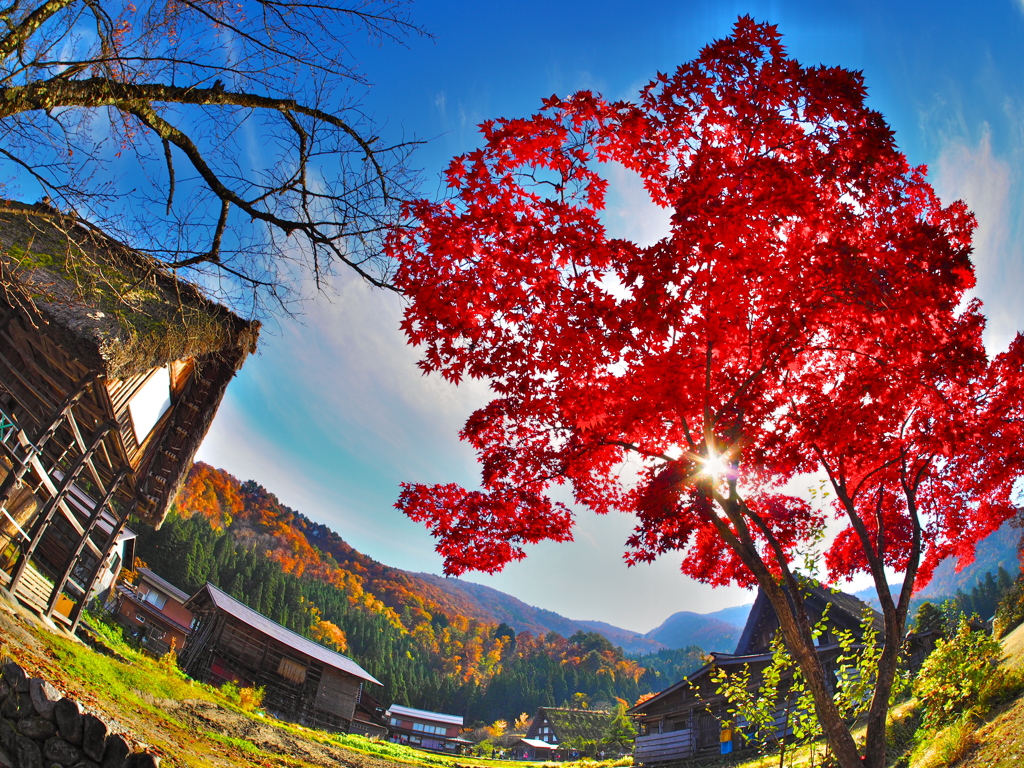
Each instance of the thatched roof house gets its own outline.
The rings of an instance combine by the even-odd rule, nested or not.
[[[712,652],[710,662],[673,685],[628,710],[638,729],[633,758],[636,765],[652,765],[705,757],[743,747],[744,743],[739,731],[721,725],[728,720],[726,697],[718,692],[711,675],[716,668],[733,674],[745,668],[751,671],[751,688],[757,684],[763,671],[772,661],[771,643],[779,628],[778,616],[760,588],[734,653]],[[849,632],[858,643],[864,639],[865,617],[880,637],[883,619],[880,613],[854,596],[816,584],[808,584],[802,597],[809,620],[816,625],[825,614],[825,627],[815,649],[826,671],[830,685],[835,685],[838,658],[842,652],[837,631]],[[775,713],[777,735],[781,738],[791,733],[789,716],[793,702],[789,689],[792,670],[785,673],[779,686],[780,696]],[[908,663],[911,669],[918,667],[934,645],[934,632],[908,637]]]
[[[526,738],[539,740],[549,744],[558,745],[567,742],[577,744],[586,741],[599,741],[602,737],[614,717],[614,713],[598,710],[571,709],[550,707],[540,707],[535,715],[527,732]]]
[[[94,561],[83,571],[94,571],[110,553],[108,536],[99,536],[91,521],[110,507],[121,526],[131,513],[157,526],[163,521],[229,383],[256,344],[260,324],[241,319],[162,267],[160,263],[45,205],[26,205],[0,201],[0,425],[0,537],[0,583],[15,591],[37,568],[54,582],[42,611],[52,616],[60,592],[66,589],[77,602],[72,623],[92,585],[70,575],[83,572],[82,560]],[[95,505],[84,517],[65,502],[70,486],[80,485]]]

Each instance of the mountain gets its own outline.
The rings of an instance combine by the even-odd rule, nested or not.
[[[733,652],[743,627],[710,615],[681,611],[672,615],[658,627],[646,633],[645,637],[658,642],[670,648],[682,648],[694,645],[709,651]],[[729,616],[738,616],[740,612],[734,611]]]
[[[1012,577],[1016,577],[1021,568],[1017,547],[1022,532],[1009,521],[978,544],[974,561],[958,573],[956,569],[957,561],[952,558],[945,560],[935,569],[933,579],[913,597],[911,615],[918,604],[925,601],[939,602],[955,597],[958,591],[968,592],[989,573],[996,574],[1001,566]],[[876,609],[879,605],[874,587],[869,587],[853,594]],[[896,597],[901,587],[900,581],[889,585],[890,590]]]
[[[944,560],[936,569],[932,581],[916,596],[933,601],[955,596],[958,590],[968,591],[980,579],[990,572],[995,574],[1001,565],[1014,578],[1021,569],[1017,548],[1022,532],[1009,521],[978,544],[976,551],[975,560],[958,574],[955,559]]]
[[[714,618],[742,629],[745,625],[750,612],[754,603],[747,603],[742,605],[723,609],[703,615]]]
[[[531,606],[491,588],[465,581],[409,572],[377,562],[354,549],[334,531],[289,508],[255,481],[241,482],[224,471],[198,462],[192,469],[166,521],[159,531],[139,523],[136,553],[140,561],[181,589],[192,593],[209,581],[276,623],[349,655],[383,683],[381,701],[463,715],[469,723],[513,719],[540,706],[570,706],[580,698],[611,707],[618,698],[630,702],[668,686],[703,663],[701,648],[668,649],[657,641],[604,623],[575,621]]]
[[[429,585],[437,592],[442,592],[450,597],[465,610],[471,605],[472,617],[495,624],[505,623],[519,631],[527,631],[537,634],[545,634],[553,631],[567,637],[579,632],[598,632],[628,653],[635,654],[653,653],[668,646],[647,636],[603,622],[569,619],[552,611],[531,606],[512,596],[492,588],[456,578],[444,578],[425,573],[408,574],[414,579]]]

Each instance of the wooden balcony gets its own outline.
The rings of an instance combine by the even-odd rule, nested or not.
[[[689,758],[694,754],[694,745],[690,728],[671,732],[636,737],[633,756],[635,763],[649,764],[663,762],[669,762]]]

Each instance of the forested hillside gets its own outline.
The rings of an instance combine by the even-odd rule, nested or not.
[[[253,481],[241,483],[224,471],[197,463],[161,531],[139,530],[138,554],[152,569],[190,593],[210,581],[279,623],[350,655],[385,684],[380,698],[397,703],[463,714],[469,722],[509,719],[540,706],[558,706],[582,692],[590,701],[636,700],[640,695],[662,689],[701,664],[701,650],[690,648],[631,659],[600,633],[579,631],[567,638],[555,632],[534,633],[488,619],[482,607],[459,592],[374,561],[351,548],[336,533],[281,504],[275,496]]]

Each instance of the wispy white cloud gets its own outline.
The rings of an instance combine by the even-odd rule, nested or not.
[[[1024,329],[1024,304],[1020,299],[1020,287],[1024,282],[1024,245],[1020,236],[1024,231],[1024,221],[1019,207],[1011,204],[1021,187],[1019,164],[995,152],[989,126],[983,125],[980,138],[975,143],[958,137],[945,140],[935,168],[936,188],[944,201],[963,199],[976,215],[978,226],[975,234],[973,259],[976,267],[977,283],[975,294],[984,302],[984,311],[989,320],[986,335],[986,345],[990,353],[997,353],[1005,349],[1018,330]]]
[[[667,236],[670,232],[671,210],[659,206],[652,201],[639,174],[618,163],[607,163],[602,166],[603,173],[609,182],[607,206],[602,219],[609,237],[630,240],[641,246],[648,246]]]

